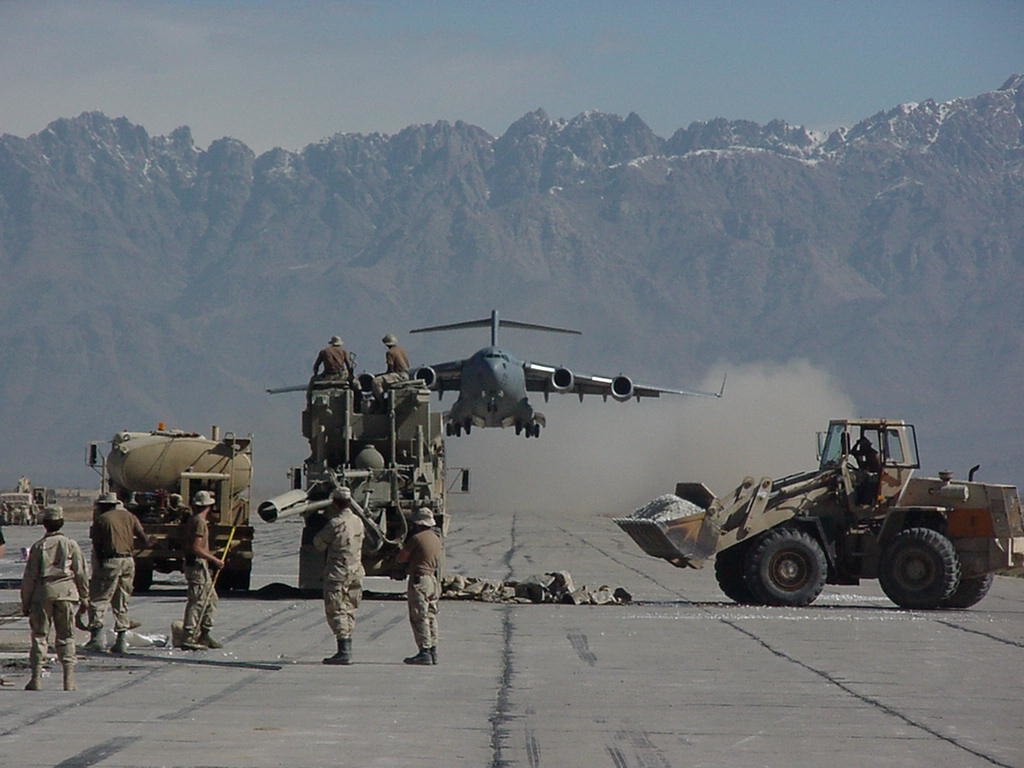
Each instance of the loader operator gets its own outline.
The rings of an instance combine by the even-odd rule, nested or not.
[[[872,505],[876,499],[880,485],[880,476],[882,465],[879,454],[867,436],[863,433],[852,447],[851,454],[857,461],[859,473],[864,476],[856,487],[855,495],[857,503],[861,505]]]
[[[373,378],[373,392],[376,399],[380,401],[385,388],[389,388],[397,383],[409,380],[410,361],[405,350],[399,346],[395,334],[389,333],[383,337],[382,342],[387,348],[386,357],[386,372]]]
[[[182,647],[187,650],[217,649],[223,645],[210,635],[219,603],[210,567],[223,568],[225,562],[209,550],[208,515],[216,500],[209,491],[201,490],[193,496],[193,513],[184,524],[183,547],[185,554],[185,573],[187,584],[187,600],[184,614]]]
[[[313,377],[336,377],[351,380],[354,368],[352,357],[344,348],[342,339],[336,335],[330,338],[328,345],[319,352],[313,366]],[[323,369],[320,374],[321,365]]]
[[[63,690],[76,690],[75,676],[76,652],[73,617],[78,600],[87,601],[89,582],[84,556],[78,543],[61,532],[64,522],[63,509],[57,505],[43,509],[42,521],[46,535],[32,545],[26,563],[21,586],[21,602],[22,614],[29,617],[32,642],[30,653],[31,677],[25,690],[40,690],[43,665],[47,658],[49,632],[52,624],[54,628],[56,651],[63,668]]]
[[[359,507],[351,497],[351,490],[341,486],[332,492],[332,504],[326,511],[326,524],[314,537],[313,544],[316,549],[326,554],[323,577],[323,589],[326,620],[337,641],[337,653],[322,660],[325,665],[348,665],[352,663],[352,636],[355,625],[355,615],[361,601],[364,570],[362,562],[362,548],[365,531],[363,522],[352,510]]]
[[[96,651],[103,651],[101,636],[104,616],[109,605],[113,611],[116,640],[110,651],[120,655],[127,651],[126,631],[131,628],[128,613],[128,603],[133,587],[135,568],[133,546],[136,540],[152,547],[153,539],[147,535],[137,517],[124,507],[113,493],[103,494],[99,503],[100,512],[90,528],[95,571],[90,583],[89,601],[92,609],[89,623],[90,639],[84,648]]]
[[[416,655],[404,659],[404,663],[416,665],[437,665],[438,625],[438,610],[441,588],[437,573],[442,550],[442,543],[439,535],[435,530],[435,520],[430,509],[424,506],[417,509],[410,521],[412,527],[398,556],[398,562],[404,566],[408,574],[407,597],[409,619],[413,635],[419,649]]]

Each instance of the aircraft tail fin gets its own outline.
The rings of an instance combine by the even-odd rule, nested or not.
[[[491,346],[497,346],[497,331],[500,326],[530,330],[581,335],[580,331],[576,330],[516,321],[499,319],[497,310],[492,310],[491,317],[477,320],[413,329],[408,333],[418,333],[455,330],[479,327],[491,327]]]

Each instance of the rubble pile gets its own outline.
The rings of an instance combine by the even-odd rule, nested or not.
[[[706,511],[697,505],[673,494],[665,494],[656,498],[635,510],[630,517],[634,519],[643,519],[657,522],[673,520],[700,514]]]
[[[594,588],[585,586],[576,587],[570,574],[566,571],[557,571],[527,577],[518,581],[503,581],[473,577],[456,574],[446,576],[442,581],[442,599],[463,600],[476,600],[484,602],[519,603],[557,603],[577,605],[619,605],[631,603],[632,595],[624,588],[604,585]]]

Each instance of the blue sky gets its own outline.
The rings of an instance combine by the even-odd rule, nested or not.
[[[0,2],[0,132],[28,136],[54,119],[93,110],[128,118],[158,135],[189,124],[200,147],[228,134],[261,151],[277,145],[294,150],[340,131],[393,133],[410,124],[462,119],[498,135],[525,112],[541,107],[553,117],[570,117],[589,108],[624,115],[634,111],[665,138],[691,122],[720,116],[766,122],[776,117],[820,130],[848,124],[903,102],[966,97],[997,88],[1011,73],[1024,71],[1024,1],[788,2],[340,2],[51,2]]]

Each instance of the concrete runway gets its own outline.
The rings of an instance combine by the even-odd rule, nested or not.
[[[319,660],[334,649],[319,600],[223,598],[214,634],[225,639],[225,650],[193,653],[162,648],[136,648],[126,657],[95,654],[80,658],[77,692],[61,692],[58,663],[38,694],[26,692],[27,620],[6,618],[0,628],[7,686],[0,688],[0,764],[13,767],[218,766],[476,766],[651,768],[713,766],[887,766],[1024,766],[1024,734],[1020,725],[1024,671],[1024,580],[999,577],[986,600],[963,612],[913,612],[896,609],[875,583],[827,590],[806,610],[740,607],[722,598],[710,569],[682,571],[647,557],[608,519],[579,512],[495,516],[461,511],[448,539],[448,571],[493,578],[518,578],[557,569],[569,570],[578,585],[622,585],[635,596],[633,605],[596,607],[442,601],[440,665],[410,668],[400,661],[415,650],[401,599],[367,599],[359,612],[352,667],[324,667]],[[296,584],[299,524],[258,524],[253,588],[277,581]],[[184,609],[181,575],[132,600],[132,616],[145,623],[140,632],[166,633]],[[39,536],[42,528],[7,527],[8,556],[0,566],[0,579],[20,578],[18,550]],[[368,579],[367,588],[401,590],[399,583]],[[9,614],[18,593],[7,588],[0,597]],[[69,524],[69,532],[86,544],[85,524]]]

